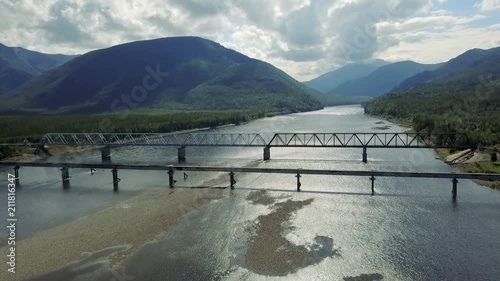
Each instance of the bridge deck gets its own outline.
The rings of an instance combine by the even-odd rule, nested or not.
[[[315,175],[357,176],[376,177],[422,178],[457,179],[497,180],[500,180],[500,174],[457,173],[410,172],[384,171],[363,171],[341,170],[326,170],[304,169],[287,169],[265,168],[237,167],[190,166],[172,165],[127,164],[81,163],[53,163],[31,162],[0,162],[0,167],[43,167],[66,168],[108,169],[127,170],[146,170],[169,171],[187,171],[241,173],[265,173],[288,174]]]

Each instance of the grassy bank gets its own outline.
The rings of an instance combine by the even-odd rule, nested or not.
[[[470,163],[464,164],[460,166],[461,170],[468,173],[491,173],[500,174],[500,163],[486,162],[473,162],[475,163]],[[500,190],[500,181],[476,181],[480,184],[488,186],[495,189]]]

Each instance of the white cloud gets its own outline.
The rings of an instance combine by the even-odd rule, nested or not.
[[[470,49],[477,48],[481,48],[486,49],[500,46],[500,32],[499,28],[492,29],[488,28],[467,28],[463,26],[459,26],[450,30],[444,34],[440,34],[429,32],[421,32],[415,35],[422,41],[417,42],[413,42],[406,40],[396,47],[389,48],[379,54],[379,57],[390,61],[413,60],[423,63],[437,63],[446,61],[459,55]]]
[[[500,0],[482,0],[482,2],[478,4],[480,10],[484,12],[496,10],[500,9]]]
[[[475,14],[457,16],[451,11],[438,8],[445,0],[275,0],[216,0],[212,1],[198,0],[152,0],[148,1],[130,0],[0,0],[0,42],[12,46],[18,46],[49,53],[76,54],[131,41],[172,36],[191,35],[205,37],[252,57],[270,62],[300,80],[307,80],[347,62],[368,60],[379,56],[389,59],[406,58],[425,61],[441,61],[449,59],[451,55],[456,55],[457,43],[464,42],[459,46],[486,47],[492,45],[490,36],[497,35],[499,20],[488,28],[480,29],[474,24],[485,17]],[[484,0],[481,4],[481,10],[490,10],[499,6],[500,0]]]

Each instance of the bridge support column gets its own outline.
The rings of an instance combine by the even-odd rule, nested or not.
[[[458,181],[455,177],[452,181],[453,185],[452,194],[453,194],[453,198],[456,198],[457,196],[457,191]]]
[[[186,147],[184,146],[182,146],[178,148],[178,162],[181,163],[185,162],[186,160]]]
[[[70,178],[71,178],[69,174],[69,169],[70,168],[64,167],[61,169],[62,173],[62,180],[64,190],[69,188]]]
[[[62,180],[63,182],[68,181],[70,180],[69,169],[69,168],[64,167],[61,169],[62,173]]]
[[[263,158],[265,162],[266,161],[270,160],[270,148],[271,147],[267,146],[265,147],[264,148]]]
[[[301,175],[299,174],[296,175],[297,181],[297,192],[298,192],[302,191],[300,190],[301,184],[301,180],[300,182]]]
[[[111,160],[111,148],[110,146],[106,146],[102,148],[101,149],[101,156],[103,161],[107,161]]]
[[[174,180],[174,172],[171,168],[168,172],[169,176],[169,187],[172,188],[175,186],[173,185],[177,182]]]
[[[376,178],[373,176],[370,178],[371,182],[371,190],[373,196],[375,194],[374,187],[374,183]]]
[[[18,187],[20,186],[20,182],[19,171],[20,167],[19,166],[15,166],[17,167],[14,167],[15,183],[15,186]]]
[[[230,172],[229,177],[230,175],[230,186],[232,190],[234,189],[236,182],[235,178],[233,177],[235,176],[234,172]]]
[[[365,163],[369,162],[368,161],[367,154],[367,148],[365,147],[363,147],[362,161]]]
[[[117,169],[113,169],[112,171],[113,179],[113,189],[116,193],[118,191],[119,187],[118,183],[122,180],[119,178],[118,177],[118,171]]]

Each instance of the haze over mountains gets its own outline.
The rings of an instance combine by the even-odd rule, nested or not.
[[[370,63],[355,63],[349,64],[332,71],[326,73],[310,81],[304,82],[304,84],[320,92],[324,93],[328,93],[338,86],[348,81],[363,77],[368,75],[377,69],[381,67],[390,63],[383,60],[376,60]]]
[[[133,42],[90,52],[80,56],[48,55],[19,48],[10,48],[0,44],[0,96],[4,102],[0,106],[0,111],[6,112],[81,113],[111,112],[139,108],[155,108],[169,110],[208,110],[249,109],[270,112],[294,112],[318,109],[326,105],[351,104],[369,100],[391,92],[403,92],[430,84],[454,82],[460,84],[477,82],[478,76],[490,74],[496,75],[500,74],[500,48],[485,50],[473,49],[446,63],[438,64],[422,64],[411,61],[393,63],[377,59],[369,63],[357,63],[344,66],[305,83],[300,83],[276,67],[226,48],[215,42],[197,37],[172,37],[153,40]]]
[[[440,65],[432,64],[428,65],[424,64],[420,64],[412,61],[404,61],[383,66],[377,69],[368,75],[364,77],[359,78],[348,81],[334,88],[327,93],[329,94],[359,96],[363,95],[373,97],[378,97],[391,91],[394,87],[413,75],[426,71],[433,70],[439,67]]]
[[[377,97],[389,92],[396,86],[408,78],[418,73],[431,70],[438,68],[441,64],[421,64],[411,61],[407,61],[392,63],[381,60],[377,60],[373,62],[366,64],[359,63],[347,65],[341,68],[325,74],[313,80],[304,83],[312,88],[329,95],[359,97]]]

